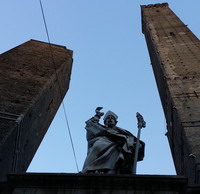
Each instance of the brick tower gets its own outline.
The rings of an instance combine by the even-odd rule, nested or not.
[[[162,4],[148,5],[141,6],[142,14],[142,30],[145,36],[153,69],[166,119],[168,132],[167,135],[169,142],[177,174],[187,176],[190,184],[200,184],[200,44],[199,40],[188,28],[174,13],[169,7],[167,3]]]
[[[0,107],[0,179],[4,179],[8,173],[15,172],[26,172],[29,165],[50,124],[69,86],[72,64],[72,51],[65,48],[65,47],[32,40],[31,40],[23,44],[0,55]]]

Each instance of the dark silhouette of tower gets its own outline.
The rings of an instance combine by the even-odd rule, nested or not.
[[[23,44],[0,55],[0,179],[4,179],[8,173],[21,172],[26,172],[27,169],[35,153],[47,130],[69,86],[72,64],[72,51],[65,48],[66,47],[46,43],[32,40],[31,40]]]
[[[169,7],[167,3],[163,4],[148,5],[141,6],[142,12],[142,30],[145,36],[157,85],[162,103],[166,119],[168,132],[166,134],[168,138],[177,174],[187,176],[190,184],[200,184],[200,44],[199,40],[179,18],[174,13]]]

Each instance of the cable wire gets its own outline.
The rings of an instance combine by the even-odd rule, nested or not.
[[[62,102],[61,103],[63,108],[64,114],[65,119],[69,135],[72,148],[75,161],[77,170],[79,173],[79,169],[76,155],[74,146],[72,137],[71,132],[69,125],[68,119],[65,106],[64,101],[62,100],[64,96],[62,95],[60,83],[58,77],[57,71],[54,58],[53,51],[51,45],[50,37],[49,34],[47,25],[45,16],[43,7],[42,2],[42,0],[39,0],[40,4],[40,6],[42,14],[44,24],[45,28],[48,41],[50,48],[51,55],[54,68],[57,81],[59,89],[61,100]]]

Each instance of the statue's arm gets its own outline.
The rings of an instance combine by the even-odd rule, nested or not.
[[[127,140],[127,136],[124,134],[115,129],[108,129],[106,132],[106,136],[112,140],[112,141],[120,144],[124,144]]]
[[[101,135],[102,132],[105,131],[105,127],[99,123],[100,118],[104,115],[104,113],[99,111],[103,108],[101,107],[97,107],[95,111],[96,114],[93,117],[86,121],[86,125],[85,129],[87,130],[87,137],[88,139],[93,138],[99,135]]]
[[[86,124],[88,121],[96,123],[99,123],[100,118],[104,115],[104,113],[99,111],[104,107],[97,107],[95,110],[95,115],[87,121],[86,120]]]
[[[131,150],[133,152],[135,150],[136,142],[136,138],[133,134],[128,131],[117,127],[115,130],[108,130],[107,133],[108,133],[107,135],[113,142],[118,143],[118,144],[123,146],[126,145],[125,147],[129,150]]]

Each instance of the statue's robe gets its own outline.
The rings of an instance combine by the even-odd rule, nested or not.
[[[98,172],[102,172],[112,174],[118,173],[123,174],[132,174],[134,155],[136,142],[137,138],[129,132],[125,130],[118,127],[108,128],[96,122],[93,118],[85,122],[87,123],[85,128],[87,131],[88,151],[83,168],[82,173]],[[144,146],[145,146],[144,142],[140,141],[140,146],[138,158],[138,161],[142,160],[144,156]]]

